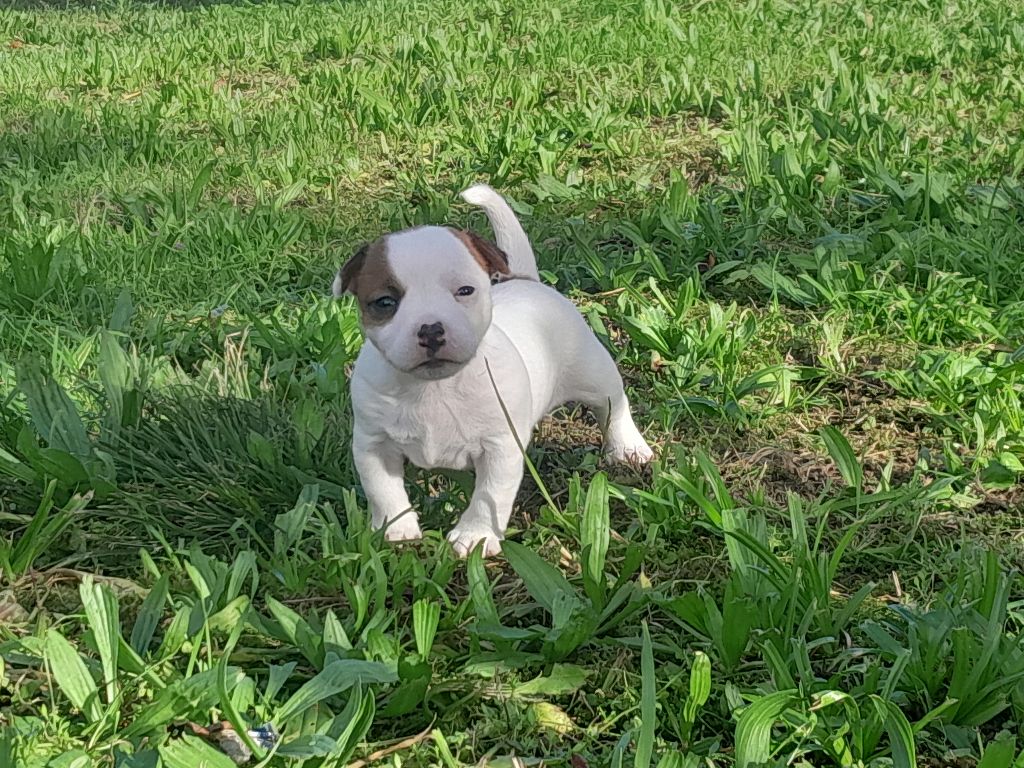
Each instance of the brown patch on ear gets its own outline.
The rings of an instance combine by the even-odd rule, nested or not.
[[[510,274],[509,260],[507,254],[497,246],[471,231],[459,230],[454,230],[455,235],[460,238],[480,265],[489,276],[497,274],[506,275]]]
[[[370,243],[364,243],[348,260],[338,271],[332,286],[334,296],[339,297],[349,291],[355,294],[355,282],[364,266],[370,247]]]

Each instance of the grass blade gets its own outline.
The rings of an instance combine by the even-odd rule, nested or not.
[[[500,626],[500,619],[492,597],[491,585],[486,573],[481,552],[476,548],[469,556],[467,564],[467,575],[470,592],[470,597],[477,619],[478,623],[495,627]],[[506,553],[508,552],[507,545],[511,542],[506,542],[503,548]]]
[[[863,487],[863,469],[845,436],[834,427],[828,425],[820,430],[820,434],[830,455],[848,486],[854,488],[859,494]]]
[[[139,655],[144,655],[148,649],[163,612],[169,591],[169,578],[168,574],[163,574],[154,584],[142,604],[132,630],[129,643],[132,649]]]
[[[653,651],[648,625],[645,620],[642,625],[641,670],[641,697],[640,716],[641,722],[633,768],[650,768],[653,752],[656,727],[656,680]]]
[[[117,661],[120,644],[120,634],[118,602],[111,590],[104,585],[96,584],[91,576],[85,576],[80,587],[80,595],[100,658],[107,703],[113,705],[117,700],[118,694],[117,673],[118,665]]]
[[[599,608],[603,607],[606,597],[606,581],[604,571],[610,536],[609,499],[607,478],[604,472],[599,472],[593,478],[587,491],[580,528],[580,541],[583,557],[584,587],[593,604]]]
[[[909,722],[904,714],[896,704],[873,695],[871,699],[888,732],[892,752],[893,768],[917,768],[914,732]]]

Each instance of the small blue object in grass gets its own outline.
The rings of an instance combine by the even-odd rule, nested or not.
[[[263,725],[248,731],[250,738],[263,749],[272,749],[278,740],[279,736],[271,723],[267,723]]]

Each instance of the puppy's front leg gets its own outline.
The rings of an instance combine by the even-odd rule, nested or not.
[[[389,541],[400,541],[417,540],[422,538],[416,511],[412,509],[405,487],[403,470],[404,458],[393,444],[357,436],[353,440],[353,452],[355,465],[368,501],[371,515],[371,525],[374,530],[385,528],[385,539]]]
[[[483,556],[488,557],[499,554],[517,492],[523,477],[524,461],[517,445],[512,441],[508,444],[487,449],[475,463],[476,476],[475,489],[469,504],[458,523],[449,534],[448,538],[459,557],[466,557],[479,543],[483,541]]]

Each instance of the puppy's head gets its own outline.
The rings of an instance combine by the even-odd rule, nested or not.
[[[494,276],[509,273],[507,257],[502,251],[473,233],[442,227],[420,227],[385,236],[360,248],[338,272],[333,288],[336,297],[350,291],[357,299],[365,335],[391,365],[402,371],[424,379],[440,379],[454,374],[472,359],[491,322],[492,307],[490,287]]]

